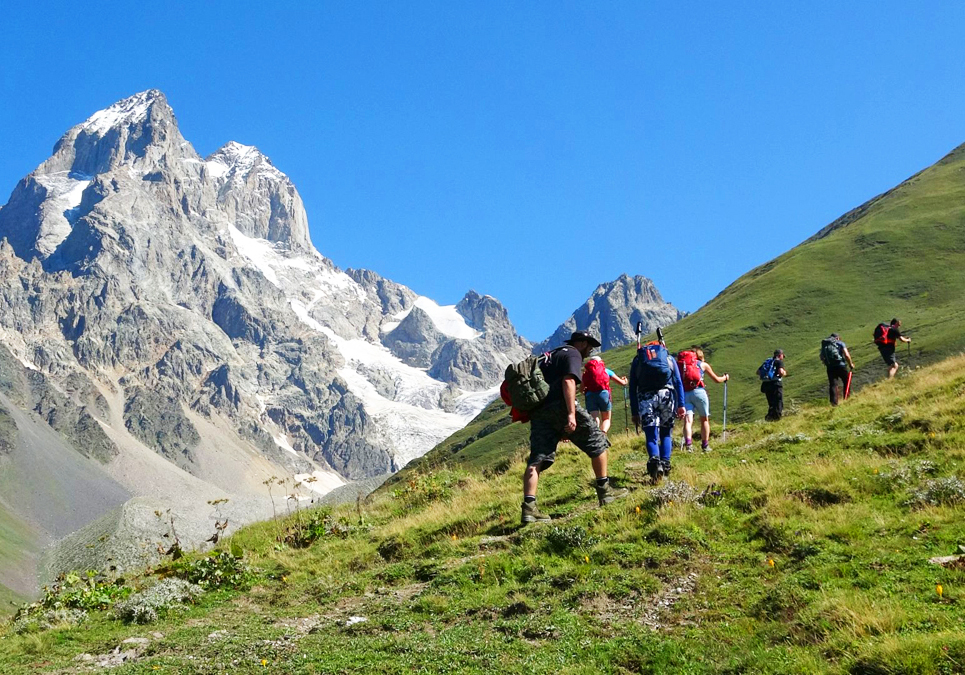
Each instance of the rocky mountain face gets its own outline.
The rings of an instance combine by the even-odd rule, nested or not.
[[[160,91],[146,91],[100,111],[62,136],[51,157],[18,184],[0,214],[0,424],[9,431],[0,442],[0,460],[15,468],[21,485],[47,481],[53,467],[22,460],[36,450],[24,439],[26,424],[41,423],[56,433],[56,449],[45,435],[49,453],[73,452],[109,486],[90,519],[136,495],[182,504],[232,495],[233,523],[265,515],[270,503],[263,483],[271,476],[299,477],[303,496],[322,493],[347,482],[392,472],[465,424],[494,397],[505,366],[529,353],[532,345],[517,335],[498,300],[471,291],[455,306],[442,306],[368,270],[341,270],[312,247],[304,206],[292,182],[255,148],[231,142],[205,159],[182,137],[173,112]],[[64,534],[43,528],[39,505],[28,507],[12,499],[0,482],[0,528],[6,517],[47,538]],[[66,495],[57,508],[82,509],[81,498]]]
[[[599,285],[588,300],[560,325],[548,339],[533,346],[536,353],[561,346],[574,330],[586,330],[599,337],[604,351],[631,343],[636,339],[635,333],[637,322],[642,322],[644,334],[654,331],[658,327],[664,327],[682,318],[685,314],[663,299],[653,282],[646,277],[623,274],[617,280]]]

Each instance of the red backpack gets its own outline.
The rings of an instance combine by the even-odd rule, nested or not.
[[[891,338],[890,323],[881,323],[875,328],[873,336],[875,344],[887,346],[895,343],[895,340]]]
[[[596,392],[605,390],[610,391],[610,378],[606,371],[606,366],[602,360],[594,358],[586,363],[582,379],[583,388],[587,391]]]
[[[679,352],[677,359],[678,366],[680,371],[684,390],[691,391],[697,388],[704,386],[702,379],[703,372],[699,366],[696,352],[689,350]]]

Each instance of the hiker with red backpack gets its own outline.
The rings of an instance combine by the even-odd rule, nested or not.
[[[897,318],[893,318],[889,324],[885,323],[880,323],[875,329],[873,335],[874,342],[878,348],[883,360],[889,369],[887,378],[891,379],[896,375],[899,365],[895,357],[897,342],[911,343],[911,338],[902,335],[900,331],[901,321]]]
[[[669,355],[658,328],[658,340],[639,347],[631,365],[629,381],[629,395],[634,424],[644,427],[648,457],[647,471],[652,481],[657,483],[671,472],[672,432],[674,420],[685,416],[684,393],[680,371],[676,360]]]
[[[729,373],[719,377],[713,370],[710,364],[704,360],[704,354],[702,349],[696,346],[678,353],[677,363],[682,379],[682,383],[685,394],[685,404],[686,414],[684,420],[684,449],[690,451],[693,445],[692,436],[693,423],[695,415],[700,415],[701,421],[701,445],[704,452],[710,452],[709,440],[710,436],[710,405],[703,378],[705,374],[718,384],[727,382],[729,378]]]
[[[604,434],[607,434],[611,424],[611,415],[612,407],[610,381],[614,381],[623,386],[627,386],[627,379],[619,376],[606,367],[600,356],[592,356],[584,366],[582,381],[582,390],[585,396],[586,409],[594,419]]]

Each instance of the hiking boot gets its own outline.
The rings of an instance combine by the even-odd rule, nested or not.
[[[671,464],[669,460],[661,461],[661,470],[664,477],[669,477],[671,470]]]
[[[551,517],[539,511],[535,502],[531,503],[523,502],[521,509],[521,524],[525,525],[529,523],[540,522],[551,522]]]
[[[712,448],[708,445],[704,446],[702,446],[702,452],[707,453],[712,451]]]
[[[651,457],[647,462],[647,472],[650,476],[650,479],[653,483],[655,485],[663,479],[663,466],[657,457]]]
[[[596,492],[599,504],[601,507],[616,500],[627,496],[629,492],[626,488],[614,488],[608,481],[603,487],[596,486]]]

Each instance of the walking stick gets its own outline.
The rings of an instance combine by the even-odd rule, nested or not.
[[[625,418],[625,429],[628,436],[629,434],[629,427],[628,404],[628,387],[624,385],[623,390],[624,396]]]
[[[723,407],[723,416],[722,431],[721,438],[722,442],[726,441],[726,430],[727,408],[727,381],[725,380],[724,384]]]
[[[849,370],[845,388],[844,393],[844,399],[846,400],[849,398],[853,374],[853,370]]]

